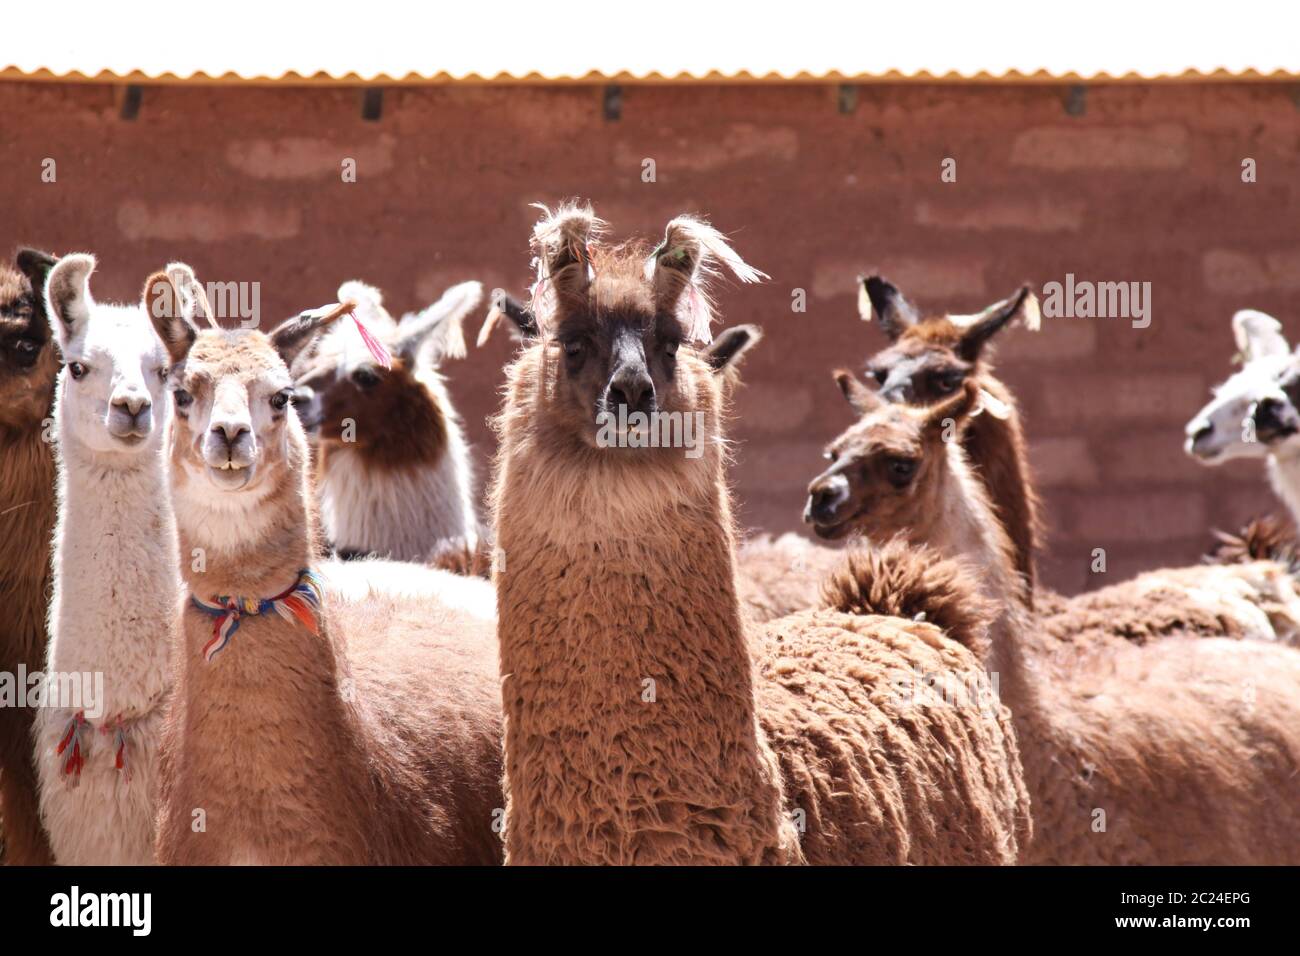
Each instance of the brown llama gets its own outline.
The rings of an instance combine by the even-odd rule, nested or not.
[[[978,415],[972,417],[962,438],[968,457],[989,492],[994,508],[1016,549],[1017,568],[1026,580],[1025,600],[1032,608],[1036,597],[1043,605],[1042,625],[1059,640],[1069,644],[1095,632],[1103,639],[1109,634],[1140,642],[1168,632],[1300,642],[1300,591],[1288,566],[1266,561],[1229,569],[1194,567],[1156,570],[1070,599],[1035,587],[1034,561],[1042,538],[1041,504],[1033,486],[1019,409],[1009,388],[991,373],[992,338],[1017,321],[1032,329],[1039,325],[1038,305],[1028,288],[974,316],[941,315],[924,318],[888,281],[874,275],[863,282],[859,304],[865,321],[875,316],[894,344],[868,360],[867,367],[885,400],[927,407],[954,394],[970,379],[983,391]]]
[[[501,844],[493,828],[500,809],[500,718],[489,584],[476,581],[488,597],[486,614],[465,604],[465,578],[399,561],[320,562],[305,434],[289,402],[294,387],[287,365],[319,333],[353,306],[348,302],[301,314],[270,332],[196,327],[191,316],[211,316],[192,275],[169,269],[180,290],[179,300],[150,309],[174,363],[171,481],[186,586],[192,596],[181,613],[181,639],[174,655],[174,704],[162,739],[158,859],[169,864],[487,864],[500,862]]]
[[[57,259],[37,250],[22,249],[16,254],[16,270],[0,265],[0,674],[6,675],[9,686],[0,696],[0,861],[22,865],[50,865],[54,859],[40,818],[32,738],[33,710],[16,699],[2,700],[27,688],[21,672],[35,674],[44,670],[50,579],[50,552],[55,516],[55,474],[49,426],[58,363],[45,310],[44,283]]]
[[[920,706],[889,690],[892,677],[930,671],[981,676],[977,657],[927,622],[814,609],[758,629],[746,625],[736,593],[733,530],[722,421],[734,363],[759,334],[752,326],[732,328],[708,345],[711,313],[704,278],[718,261],[746,280],[758,278],[711,226],[687,216],[669,222],[662,244],[606,246],[592,209],[568,206],[544,215],[534,231],[536,332],[509,367],[491,498],[496,529],[501,691],[505,714],[506,856],[509,863],[1007,863],[1027,836],[1027,810],[1014,741],[1000,707],[966,701]],[[684,441],[664,443],[669,424]]]
[[[425,562],[457,571],[473,569],[480,551],[480,529],[473,496],[473,469],[468,442],[440,371],[446,362],[465,356],[462,320],[481,301],[481,284],[471,281],[452,286],[433,306],[395,321],[385,308],[380,291],[357,280],[342,284],[338,298],[357,302],[356,315],[392,355],[387,368],[375,359],[352,322],[335,325],[293,368],[298,391],[294,404],[317,449],[316,481],[324,532],[330,545],[340,557],[377,556],[396,560]]]
[[[993,373],[990,341],[999,330],[1017,321],[1036,330],[1040,317],[1036,298],[1026,285],[1010,297],[969,316],[949,314],[923,316],[890,281],[874,275],[861,280],[858,305],[862,319],[868,322],[874,317],[892,344],[868,360],[867,369],[885,400],[928,407],[953,396],[971,379],[987,394],[980,414],[970,422],[963,439],[970,460],[985,484],[996,511],[1016,549],[1016,567],[1027,583],[1027,599],[1031,604],[1036,578],[1035,557],[1042,540],[1041,504],[1029,477],[1025,437],[1013,394]]]
[[[855,515],[856,526],[874,540],[900,538],[978,567],[983,592],[1001,611],[991,631],[986,666],[1013,715],[1034,813],[1034,837],[1025,862],[1069,864],[1271,864],[1300,862],[1300,804],[1277,796],[1292,790],[1300,767],[1300,650],[1265,643],[1170,635],[1143,645],[1120,639],[1091,645],[1087,653],[1061,654],[1024,603],[1014,547],[968,461],[959,433],[982,398],[978,383],[968,381],[956,395],[928,409],[888,403],[843,372],[839,378],[862,417],[828,447],[844,475],[855,475],[853,496],[872,504]],[[815,487],[808,507],[819,520],[831,518]]]
[[[823,546],[797,534],[788,533],[778,536],[760,534],[739,542],[736,555],[738,597],[747,619],[755,623],[763,623],[795,612],[820,606],[822,599],[822,586],[827,577],[842,567],[845,559],[843,551]],[[528,307],[513,297],[498,290],[478,336],[477,345],[483,347],[495,328],[502,326],[508,329],[516,339],[527,342],[539,335],[535,317]]]

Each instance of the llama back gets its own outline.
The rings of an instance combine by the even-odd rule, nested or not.
[[[353,685],[343,684],[344,695],[354,694],[358,717],[376,760],[375,772],[394,805],[388,813],[392,825],[380,835],[388,844],[379,850],[388,863],[500,864],[503,849],[498,826],[503,809],[500,701],[493,589],[486,581],[393,561],[328,562],[323,568],[333,633],[345,635]]]
[[[1031,833],[1029,802],[1009,713],[988,690],[981,662],[931,624],[823,610],[800,613],[768,624],[756,649],[761,671],[756,689],[761,723],[781,764],[788,807],[802,831],[802,851],[810,864],[1008,864],[1016,862]]]

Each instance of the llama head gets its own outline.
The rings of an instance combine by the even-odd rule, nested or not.
[[[438,459],[445,447],[446,419],[454,413],[437,372],[444,362],[465,356],[464,319],[482,300],[482,284],[472,280],[450,288],[438,301],[421,312],[406,315],[396,323],[382,306],[382,297],[376,289],[358,282],[345,282],[338,291],[340,301],[356,301],[356,314],[391,353],[391,367],[379,365],[352,323],[337,324],[310,353],[295,363],[295,404],[305,427],[325,446],[351,443],[366,459],[381,465],[427,464]]]
[[[46,278],[57,259],[38,250],[23,248],[17,254],[15,260],[16,271],[0,264],[0,433],[36,430],[48,412],[58,369],[45,309],[44,288]]]
[[[1274,381],[1272,387],[1255,402],[1251,414],[1254,437],[1263,446],[1265,451],[1277,454],[1285,448],[1289,456],[1300,448],[1300,356],[1292,356]]]
[[[1187,454],[1207,465],[1216,465],[1232,459],[1262,457],[1269,451],[1266,442],[1256,439],[1252,417],[1257,404],[1271,398],[1280,408],[1277,381],[1290,362],[1291,356],[1280,322],[1264,313],[1253,310],[1241,310],[1232,317],[1232,327],[1242,368],[1213,390],[1213,399],[1190,420],[1185,429],[1186,439],[1184,447]],[[1264,414],[1266,429],[1273,432],[1281,422],[1271,420],[1270,409],[1266,408]]]
[[[643,457],[664,446],[643,444],[638,437],[653,429],[656,416],[717,411],[717,401],[711,397],[722,375],[759,335],[754,328],[732,330],[726,338],[713,343],[709,325],[714,314],[707,283],[720,263],[743,281],[756,281],[764,276],[743,262],[713,227],[693,217],[678,217],[667,224],[663,240],[654,247],[636,240],[609,247],[600,240],[605,227],[589,207],[566,205],[554,213],[546,212],[531,237],[538,274],[528,314],[536,327],[534,346],[544,356],[545,396],[544,415],[548,437],[564,443],[629,452],[631,457]]]
[[[147,447],[155,449],[160,445],[161,423],[167,412],[166,380],[170,360],[149,319],[149,309],[175,307],[176,291],[167,275],[159,273],[148,278],[139,305],[100,304],[93,299],[89,283],[97,261],[89,254],[71,254],[59,260],[50,271],[45,288],[47,319],[64,362],[57,384],[58,417],[64,441],[71,441],[99,455],[127,458]]]
[[[294,388],[288,365],[333,322],[351,311],[353,303],[339,303],[302,313],[267,333],[249,329],[225,330],[216,326],[200,286],[186,266],[168,267],[185,308],[151,310],[151,317],[174,362],[171,380],[175,411],[173,431],[173,480],[205,490],[197,492],[229,510],[249,508],[286,484],[306,463],[305,436],[290,403]],[[211,495],[213,490],[241,497],[229,499]],[[209,327],[201,329],[196,320],[205,320]]]
[[[965,381],[978,371],[988,345],[996,333],[1015,320],[1030,328],[1037,328],[1039,321],[1038,302],[1028,286],[972,315],[945,314],[923,318],[894,285],[876,275],[860,280],[859,309],[863,321],[876,321],[893,343],[867,361],[867,372],[877,383],[881,396],[891,402],[926,405],[944,400],[960,392]]]
[[[966,383],[957,393],[936,404],[925,407],[887,402],[848,372],[841,369],[833,374],[844,396],[860,419],[827,446],[826,456],[831,464],[810,483],[804,518],[821,538],[836,539],[857,531],[880,541],[907,532],[937,485],[938,477],[946,466],[946,443],[960,440],[961,428],[968,416],[978,411],[981,392],[974,380]]]

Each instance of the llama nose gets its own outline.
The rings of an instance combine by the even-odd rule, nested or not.
[[[116,397],[111,401],[114,407],[134,418],[144,409],[149,407],[151,403],[149,398],[146,394],[134,393]]]
[[[243,422],[220,422],[212,425],[211,432],[224,438],[227,445],[233,447],[240,437],[251,430]]]
[[[642,372],[634,372],[629,374],[620,374],[612,380],[606,394],[606,403],[613,408],[622,405],[626,406],[629,413],[636,411],[648,412],[654,408],[654,386],[648,375]]]
[[[806,522],[823,522],[834,517],[836,511],[846,496],[843,479],[837,476],[831,480],[815,482],[810,488],[808,501],[804,517]]]

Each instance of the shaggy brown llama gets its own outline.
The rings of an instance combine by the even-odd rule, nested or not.
[[[758,332],[749,326],[730,329],[705,349],[711,312],[703,277],[719,261],[743,278],[757,278],[712,227],[687,216],[670,221],[662,244],[605,246],[592,210],[569,205],[543,217],[532,235],[539,273],[534,300],[539,333],[509,367],[491,501],[496,522],[501,691],[505,713],[507,863],[1007,863],[1027,837],[1027,811],[1015,743],[1002,708],[968,700],[932,706],[889,691],[891,678],[921,672],[964,673],[983,680],[976,657],[929,623],[821,609],[780,620],[762,630],[746,628],[735,589],[734,541],[722,420],[731,367]],[[633,425],[632,413],[698,422],[695,445],[643,447],[656,426]],[[610,435],[611,416],[629,426]]]
[[[1141,646],[1121,639],[1068,656],[1057,653],[1023,602],[1014,548],[967,460],[959,432],[982,397],[977,383],[968,381],[957,395],[928,409],[887,403],[842,372],[841,387],[849,390],[862,417],[828,447],[833,457],[859,474],[870,506],[855,516],[856,525],[874,540],[904,539],[979,568],[984,593],[1001,611],[991,631],[986,665],[1013,716],[1034,812],[1034,838],[1024,861],[1039,863],[1174,864],[1300,863],[1300,804],[1278,796],[1293,789],[1300,769],[1300,650],[1263,643],[1169,636]]]
[[[56,259],[38,250],[21,249],[16,255],[16,270],[0,265],[0,672],[10,675],[16,689],[21,668],[32,674],[43,671],[47,636],[46,624],[50,585],[50,552],[55,515],[54,466],[49,425],[58,360],[46,316],[43,284]],[[0,708],[0,860],[15,865],[47,865],[53,862],[49,842],[40,820],[32,738],[33,710],[8,700]]]
[[[289,403],[293,385],[287,366],[302,347],[351,307],[349,302],[302,314],[269,333],[198,328],[189,317],[206,313],[193,275],[175,275],[184,307],[154,308],[153,319],[174,360],[171,480],[185,582],[193,596],[182,612],[182,638],[174,658],[175,698],[162,745],[159,856],[162,863],[379,864],[486,864],[500,861],[502,844],[493,827],[503,803],[500,788],[500,714],[488,583],[486,616],[464,605],[464,578],[400,561],[319,562],[305,434]]]

